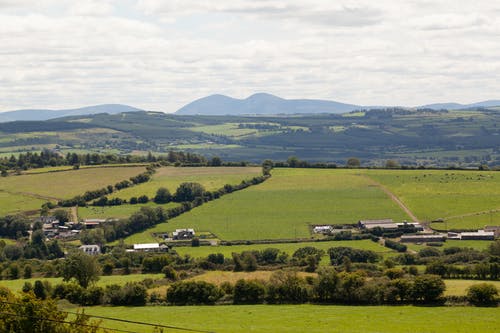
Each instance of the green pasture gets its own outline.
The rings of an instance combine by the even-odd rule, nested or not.
[[[47,201],[38,198],[26,195],[18,194],[14,194],[6,192],[0,190],[0,217],[9,214],[14,214],[21,213],[27,211],[32,211],[40,209],[41,205]],[[0,188],[2,185],[1,178],[0,183]]]
[[[467,248],[472,248],[479,251],[486,250],[490,245],[493,241],[475,240],[448,240],[445,242],[443,242],[443,246],[435,248],[442,250],[446,248],[454,247]],[[409,249],[417,251],[423,248],[428,247],[424,244],[405,243]]]
[[[241,183],[242,180],[246,180],[261,175],[261,167],[162,167],[157,170],[150,181],[145,183],[118,191],[109,196],[111,198],[117,197],[128,200],[132,197],[137,197],[142,195],[146,195],[151,198],[155,195],[158,188],[165,187],[173,194],[181,183],[186,182],[197,182],[203,185],[206,190],[215,190],[220,188],[227,184],[235,185]]]
[[[455,229],[477,229],[482,228],[487,225],[500,225],[500,210],[497,206],[497,210],[477,212],[477,213],[471,215],[446,218],[443,222],[439,222],[431,223],[431,227],[438,230]]]
[[[431,221],[440,218],[447,220],[447,229],[460,228],[482,228],[486,224],[492,223],[497,226],[500,222],[497,214],[490,220],[490,214],[480,214],[476,216],[468,216],[475,213],[485,212],[495,209],[500,209],[500,174],[496,172],[474,171],[437,170],[367,170],[362,172],[389,188],[420,220]],[[468,215],[462,219],[460,215]],[[440,222],[439,229],[444,225]]]
[[[102,219],[111,218],[127,218],[134,213],[140,210],[141,207],[153,207],[151,208],[160,207],[166,209],[175,207],[178,204],[174,203],[170,203],[163,205],[158,205],[153,202],[150,202],[146,204],[126,204],[115,206],[93,207],[95,206],[82,207],[78,207],[78,215],[79,219],[102,218]]]
[[[68,198],[82,194],[86,191],[99,189],[109,185],[113,185],[119,181],[128,179],[145,171],[145,167],[118,167],[114,168],[84,168],[77,170],[73,170],[49,173],[3,177],[0,182],[0,191],[18,194],[23,194],[38,197],[45,199],[55,199]],[[18,209],[23,210],[28,209],[20,205]],[[0,206],[5,205],[2,201]]]
[[[128,275],[121,275],[101,276],[99,280],[96,284],[101,287],[112,284],[117,284],[122,285],[128,282],[142,281],[147,278],[156,279],[161,279],[163,276],[163,274],[132,274]],[[29,279],[4,280],[0,280],[0,286],[6,287],[15,292],[21,292],[23,285],[27,282],[34,284],[36,280],[46,281],[54,285],[62,283],[62,278],[33,278]]]
[[[370,180],[357,174],[351,170],[297,169],[274,169],[272,177],[263,183],[225,196],[220,199],[208,203],[154,228],[148,232],[159,232],[172,231],[178,228],[193,228],[197,231],[206,231],[215,234],[218,238],[226,240],[277,239],[288,238],[306,238],[311,236],[310,226],[316,224],[352,224],[361,219],[369,219],[392,218],[396,221],[409,218],[381,189],[372,185]]]
[[[325,332],[354,333],[362,332],[369,333],[427,333],[431,332],[450,333],[482,333],[497,332],[500,325],[500,308],[447,307],[383,306],[351,306],[307,305],[249,305],[227,306],[178,306],[114,307],[98,306],[85,308],[86,314],[159,324],[221,333],[256,332]],[[102,327],[124,329],[136,332],[151,332],[154,327],[113,321],[106,319],[101,323]]]
[[[225,246],[211,246],[189,247],[174,247],[173,249],[180,255],[189,255],[196,258],[206,257],[210,254],[215,253],[220,253],[227,257],[231,257],[231,253],[240,253],[244,251],[260,251],[269,248],[276,248],[291,255],[298,249],[302,247],[311,246],[326,251],[332,247],[340,247],[342,246],[374,251],[379,253],[392,252],[391,250],[381,245],[370,240],[357,240],[353,241],[330,241],[312,242],[290,243],[268,244],[239,245]]]

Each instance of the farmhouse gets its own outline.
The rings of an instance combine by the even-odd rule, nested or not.
[[[191,239],[195,236],[195,232],[194,229],[188,228],[190,229],[176,229],[172,234],[174,240],[180,240]]]
[[[401,242],[415,243],[432,242],[442,242],[446,240],[447,236],[444,234],[419,234],[415,235],[402,235],[401,238]]]
[[[99,245],[83,245],[79,247],[79,251],[80,250],[89,255],[97,255],[101,253]]]

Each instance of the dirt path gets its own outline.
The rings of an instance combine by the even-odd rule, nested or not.
[[[360,176],[364,177],[369,180],[372,184],[373,185],[378,187],[386,193],[399,207],[405,211],[410,218],[411,218],[412,222],[420,222],[419,220],[405,204],[394,194],[387,188],[385,186],[366,175],[362,175]]]
[[[21,195],[34,198],[50,201],[52,200],[56,200],[57,201],[62,199],[54,197],[40,195],[38,194],[27,192],[19,192],[6,190],[0,189],[0,192],[4,192],[10,194]]]
[[[79,221],[78,218],[78,210],[77,206],[73,206],[75,207],[71,207],[71,212],[72,220],[73,222],[77,222]]]
[[[454,216],[449,216],[444,218],[444,220],[447,220],[460,218],[474,216],[487,214],[500,212],[500,208],[496,208],[494,209],[488,210],[470,213],[463,214]]]

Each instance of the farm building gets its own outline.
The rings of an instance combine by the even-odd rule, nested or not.
[[[96,227],[100,225],[101,223],[105,223],[107,221],[104,219],[85,219],[83,222],[87,229],[91,229]]]
[[[383,219],[379,220],[360,220],[358,223],[358,227],[362,229],[366,229],[371,230],[376,228],[380,228],[384,230],[394,230],[398,229],[398,225],[391,219]]]
[[[500,237],[500,226],[485,226],[483,230],[486,232],[494,232],[494,236],[496,237]]]
[[[165,245],[161,245],[158,243],[144,243],[140,244],[134,244],[133,246],[133,250],[130,251],[132,252],[164,252],[168,251],[169,247]]]
[[[413,243],[434,242],[442,242],[446,240],[447,236],[444,234],[419,234],[415,235],[402,235],[401,238],[401,242]]]
[[[191,239],[195,236],[195,232],[194,229],[188,228],[190,229],[176,229],[172,234],[174,240],[182,240]]]
[[[153,252],[159,252],[160,248],[159,245],[160,247],[159,243],[145,243],[141,244],[134,244],[133,247],[134,251]]]
[[[494,240],[496,234],[492,231],[479,230],[476,232],[462,232],[461,235],[461,240]]]
[[[101,253],[99,245],[83,245],[79,247],[79,251],[80,250],[89,255],[97,255]]]
[[[323,234],[328,234],[332,233],[333,229],[333,227],[329,225],[317,225],[319,226],[314,226],[313,231],[314,233]]]

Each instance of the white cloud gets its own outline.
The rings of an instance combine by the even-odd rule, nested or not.
[[[0,111],[27,107],[58,108],[104,103],[124,103],[151,109],[173,111],[196,98],[213,93],[223,93],[242,98],[260,90],[289,98],[321,98],[368,105],[394,104],[401,105],[415,105],[441,101],[468,102],[499,97],[500,43],[499,5],[492,1],[476,3],[447,1],[319,1],[250,1],[240,0],[201,1],[112,0],[60,1],[0,0],[0,8],[6,8],[0,15]]]

